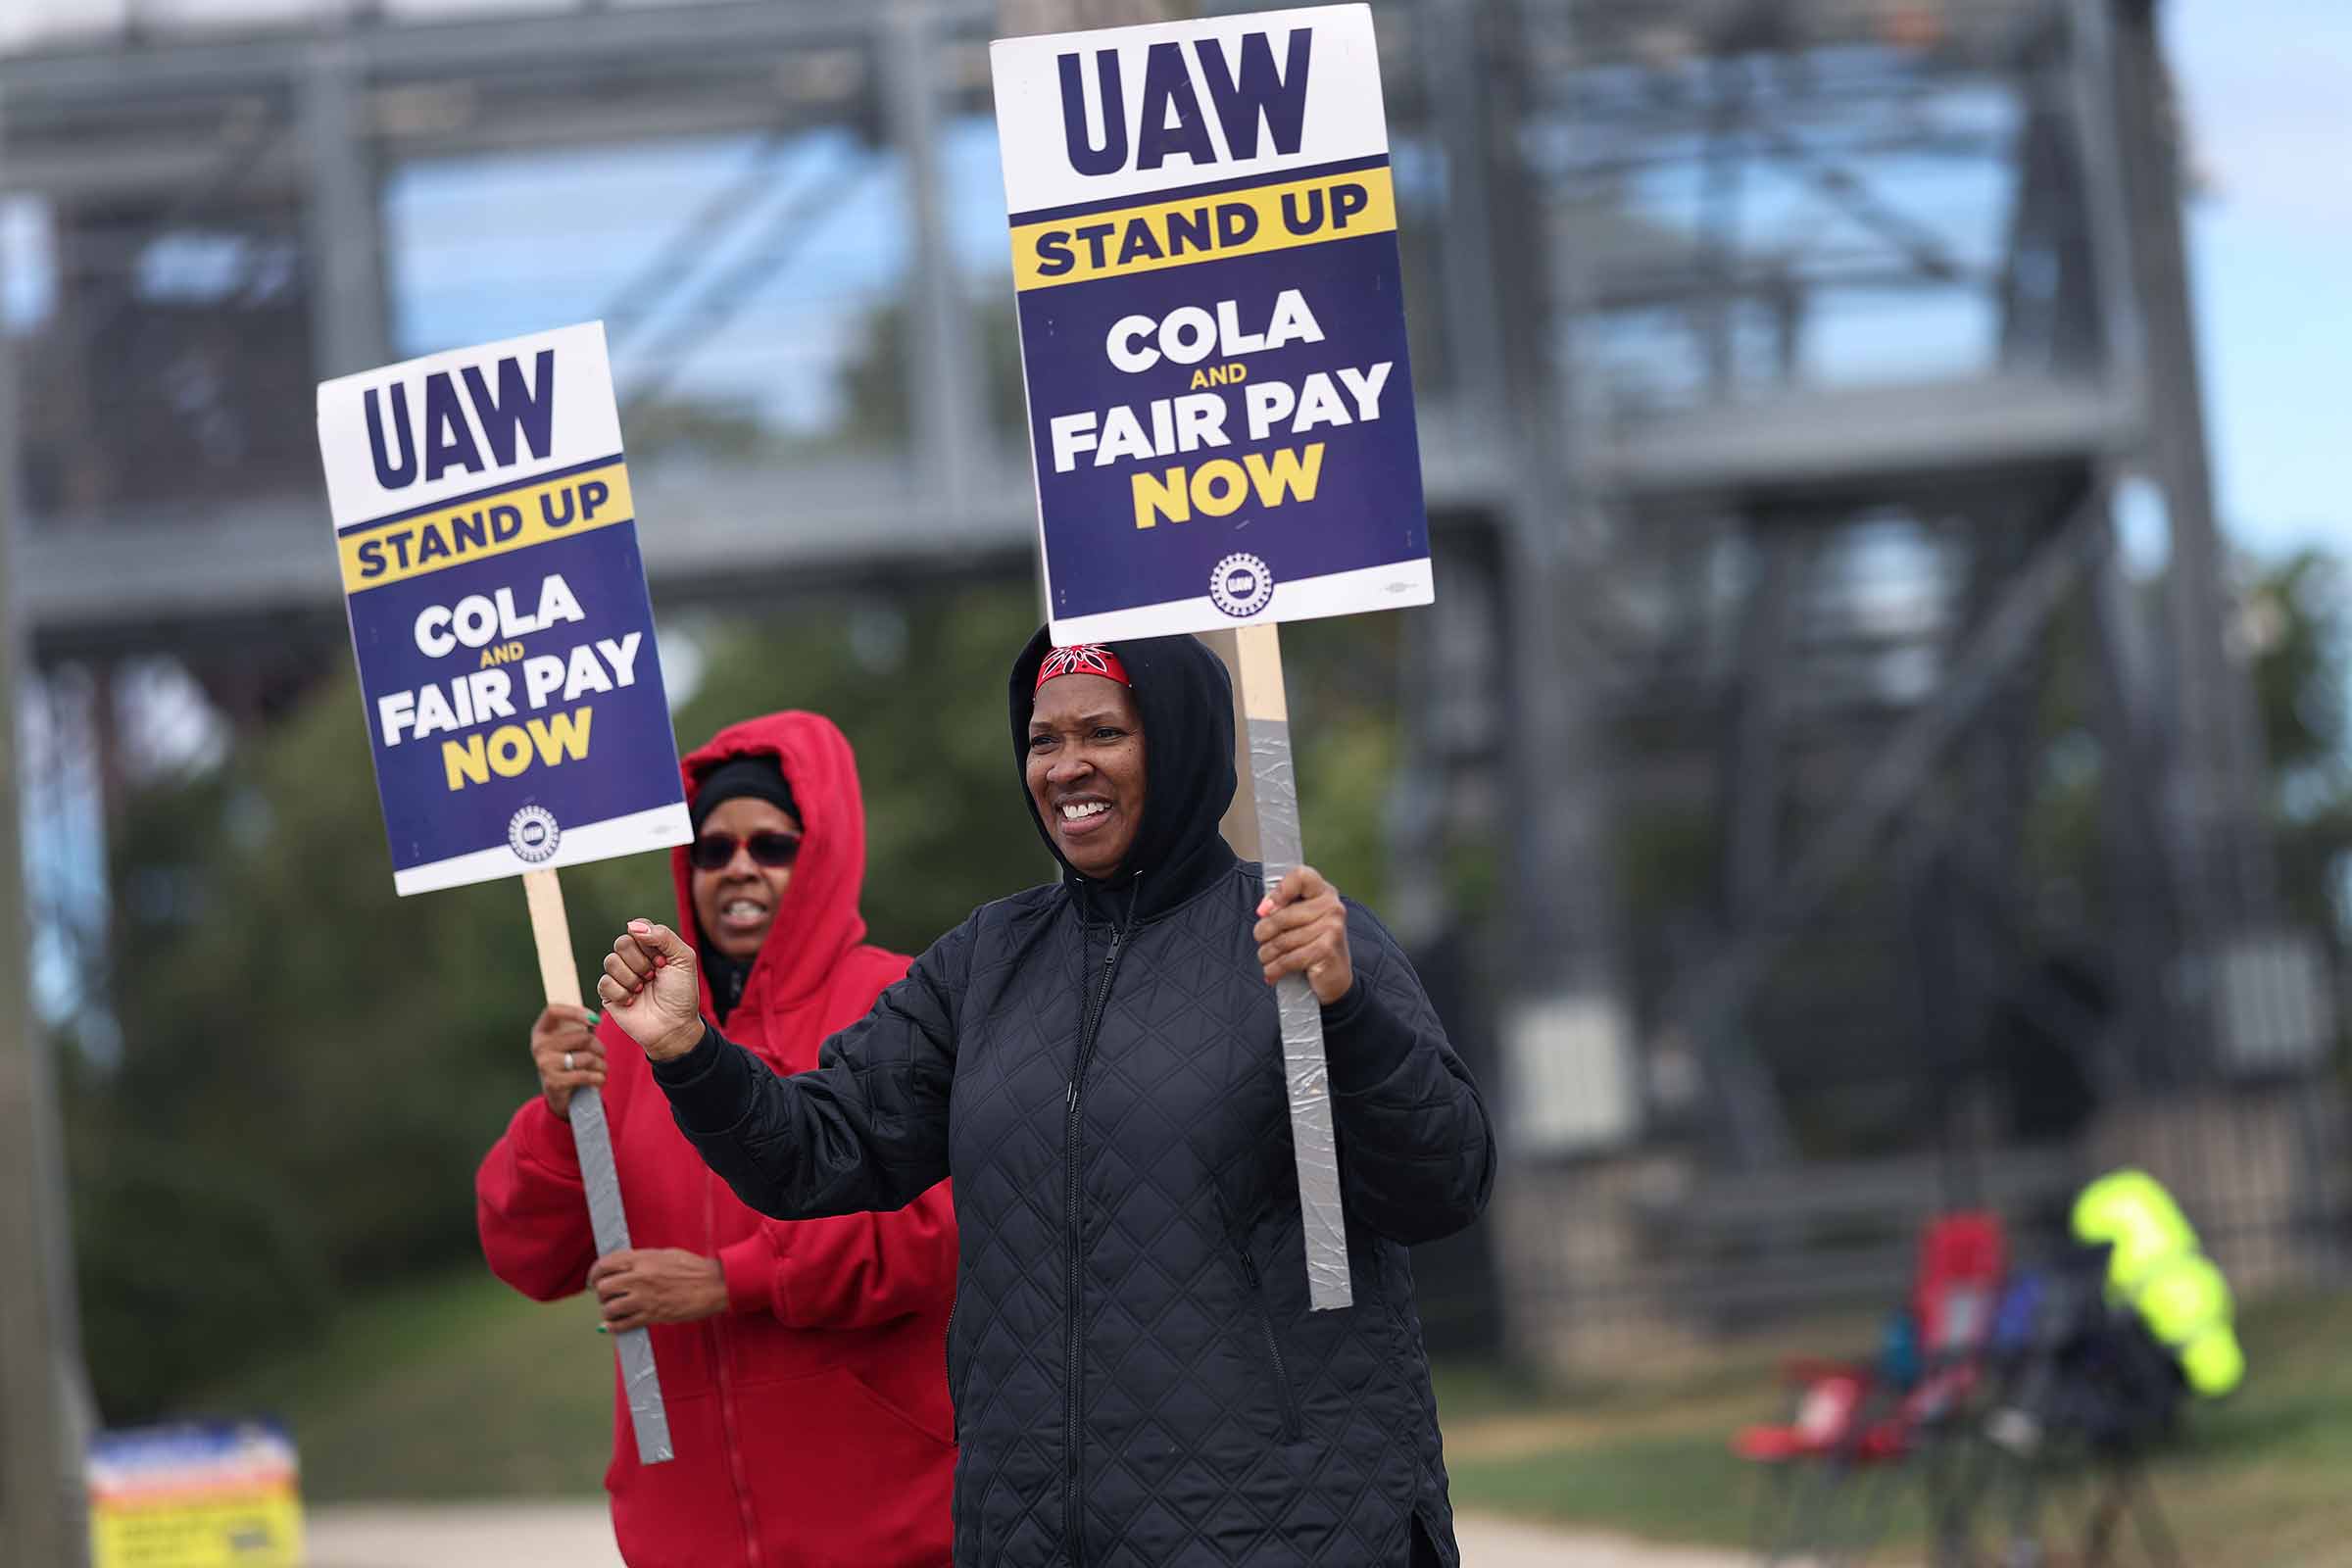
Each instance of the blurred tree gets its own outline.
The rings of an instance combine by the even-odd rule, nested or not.
[[[658,458],[740,463],[758,457],[768,440],[766,428],[756,412],[710,400],[673,394],[630,403],[624,410],[630,457],[641,462]]]
[[[860,352],[840,370],[840,391],[847,408],[843,427],[854,444],[903,446],[911,439],[912,406],[907,380],[910,358],[911,312],[906,300],[895,297],[868,310],[861,323]],[[984,419],[988,430],[1007,449],[1018,450],[1023,440],[1026,402],[1016,319],[1009,296],[992,292],[966,304],[981,388]]]
[[[2269,808],[2284,913],[2290,921],[2320,932],[2339,956],[2352,951],[2352,584],[2343,559],[2323,550],[2303,550],[2279,562],[2247,565],[2234,632],[2247,659],[2270,774]],[[2041,765],[2028,830],[2031,861],[2053,906],[2072,909],[2085,932],[2107,929],[2114,890],[2100,886],[2101,760],[2090,715],[2101,697],[2084,618],[2077,614],[2058,644],[2058,662],[2046,687],[2039,724]],[[2161,581],[2141,585],[2152,615]]]
[[[1305,858],[1350,897],[1379,910],[1389,895],[1387,826],[1391,791],[1401,757],[1398,676],[1405,627],[1398,612],[1294,622],[1283,629],[1285,683],[1291,710]]]
[[[365,743],[346,677],[329,683],[286,724],[234,756],[216,775],[142,799],[119,825],[116,850],[118,1007],[124,1043],[115,1070],[77,1074],[68,1142],[75,1169],[90,1366],[111,1419],[147,1415],[188,1380],[220,1375],[239,1354],[314,1324],[339,1284],[385,1277],[455,1252],[469,1221],[468,1173],[497,1124],[499,1102],[520,1100],[519,1042],[534,1004],[530,941],[512,887],[495,885],[402,902],[391,894]]]
[[[2272,776],[2271,811],[2281,894],[2291,920],[2325,932],[2339,955],[2352,945],[2352,900],[2347,897],[2352,871],[2352,688],[2346,684],[2352,648],[2352,587],[2341,558],[2309,548],[2260,572],[2247,595],[2240,617]]]

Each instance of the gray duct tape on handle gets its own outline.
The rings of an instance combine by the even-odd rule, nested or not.
[[[1319,1004],[1304,975],[1288,975],[1276,987],[1298,1182],[1310,1307],[1316,1310],[1347,1309],[1352,1301],[1347,1239],[1337,1167],[1336,1142]],[[1302,860],[1302,844],[1288,721],[1251,716],[1247,726],[1266,891]]]
[[[607,1120],[599,1092],[591,1086],[575,1090],[569,1103],[569,1118],[584,1179],[597,1251],[600,1256],[628,1249],[630,1244]],[[642,1465],[671,1461],[673,1452],[649,1332],[634,1328],[612,1336]]]

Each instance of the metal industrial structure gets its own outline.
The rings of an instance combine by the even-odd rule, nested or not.
[[[1407,639],[1408,760],[1394,808],[1400,926],[1433,950],[1474,925],[1507,935],[1508,962],[1458,989],[1493,998],[1484,1069],[1507,1084],[1518,1166],[1496,1226],[1513,1342],[1539,1358],[1572,1357],[1605,1298],[1641,1303],[1708,1280],[1699,1217],[1739,1182],[1809,1202],[1796,1173],[1940,1138],[1947,1152],[2028,1136],[1978,1115],[1994,1020],[2019,1014],[2067,1039],[2106,1122],[2061,1130],[2079,1152],[2139,1086],[2294,1080],[2329,1032],[2309,940],[2278,930],[2262,826],[2264,775],[2213,512],[2180,227],[2181,153],[2149,0],[1402,0],[1376,5],[1396,157],[1423,447],[1445,588]],[[956,151],[987,128],[992,0],[580,2],[575,8],[418,19],[357,3],[301,25],[149,24],[33,41],[0,60],[1,190],[45,235],[46,280],[16,344],[25,418],[0,464],[21,499],[13,586],[41,668],[172,655],[234,722],[264,723],[336,657],[342,622],[313,453],[311,383],[442,343],[402,311],[405,238],[390,231],[386,193],[409,174],[671,145],[752,147],[740,177],[647,220],[667,236],[606,291],[657,598],[664,607],[930,573],[1023,570],[1031,524],[1004,262],[958,216],[999,210],[992,164]],[[781,273],[811,263],[809,230],[840,189],[816,180],[775,207],[766,153],[819,136],[883,185],[894,256],[864,324],[866,414],[816,440],[698,402],[696,373]],[[2065,627],[2090,627],[2110,885],[2071,910],[2029,883],[2020,835]],[[2172,542],[2161,615],[2145,616],[2113,550],[2119,497],[2162,514]],[[1478,845],[1496,864],[1493,908],[1446,892]],[[2068,947],[2104,979],[2085,1002]],[[560,324],[522,312],[501,333]]]

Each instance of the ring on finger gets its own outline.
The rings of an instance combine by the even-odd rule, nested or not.
[[[573,1053],[567,1051],[564,1054],[563,1060],[564,1070],[568,1073],[574,1070],[573,1064],[574,1060]]]

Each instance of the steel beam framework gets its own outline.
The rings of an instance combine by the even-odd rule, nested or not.
[[[2151,0],[1388,0],[1376,6],[1405,221],[1425,463],[1433,511],[1462,538],[1463,601],[1419,630],[1397,860],[1429,870],[1464,835],[1504,845],[1505,1015],[1619,1020],[1564,1044],[1531,1023],[1514,1073],[1549,1053],[1638,1087],[1628,1118],[1551,1151],[1571,1163],[1679,1133],[1736,1164],[1786,1162],[1838,1120],[1804,1099],[1838,1057],[1823,957],[1887,918],[1883,862],[1954,863],[2011,918],[2032,900],[2017,847],[2032,705],[2068,612],[2084,610],[2113,697],[2100,722],[2111,782],[2112,862],[2161,868],[2112,954],[2146,1059],[2192,1062],[2211,1020],[2163,1001],[2216,945],[2271,916],[2252,710],[2222,635],[2229,614],[2188,319],[2176,168]],[[302,383],[389,355],[384,182],[417,161],[723,134],[759,140],[830,126],[900,170],[908,269],[900,296],[906,430],[893,450],[641,466],[637,491],[662,530],[650,564],[664,604],[1021,559],[1031,532],[1026,455],[989,405],[989,319],[957,267],[943,127],[984,111],[990,0],[895,0],[873,7],[707,1],[429,24],[351,23],[227,38],[163,35],[0,58],[13,191],[45,203],[66,248],[64,304],[32,344],[45,418],[25,462],[44,497],[15,542],[36,651],[51,659],[191,647],[229,623],[332,640],[336,591],[309,469],[249,465],[244,488],[203,497],[129,494],[73,410],[102,407],[137,348],[132,273],[156,238],[210,222],[247,234],[257,301],[280,242],[296,251],[299,311],[269,318]],[[721,276],[687,288],[676,261],[745,227],[768,177],[757,158],[612,295],[614,337],[661,346],[635,398],[662,393],[798,244],[793,202]],[[1633,926],[1612,862],[1630,821],[1678,807],[1702,823],[1721,874],[1670,936]],[[2114,567],[2107,496],[2137,474],[2165,497],[2175,559],[2161,625],[2143,625]],[[1507,716],[1460,717],[1482,655],[1512,673]],[[1916,1010],[1880,1010],[1859,1025],[1918,1044]],[[2180,676],[2164,687],[2133,674],[2151,638]],[[1464,917],[1417,898],[1409,924],[1433,932]],[[1960,821],[1947,776],[1984,809]]]

